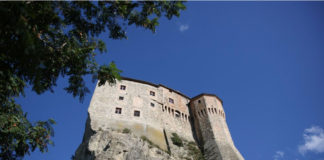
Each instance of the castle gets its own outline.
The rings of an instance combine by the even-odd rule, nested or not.
[[[176,133],[186,140],[198,142],[204,152],[205,159],[212,160],[242,160],[244,159],[233,143],[226,121],[226,116],[222,104],[222,100],[214,94],[203,94],[190,98],[180,92],[160,84],[159,85],[144,81],[127,78],[123,78],[114,85],[97,86],[92,97],[88,111],[91,122],[91,130],[101,130],[107,128],[117,129],[121,130],[125,128],[129,129],[135,134],[139,136],[145,136],[156,145],[165,150],[170,150],[170,138],[172,133]]]

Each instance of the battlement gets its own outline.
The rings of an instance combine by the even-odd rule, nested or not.
[[[230,147],[236,149],[233,143],[226,123],[224,110],[222,105],[223,101],[217,96],[213,94],[208,94],[204,93],[191,98],[178,91],[160,84],[156,84],[140,80],[124,77],[114,85],[97,86],[92,97],[88,111],[91,122],[92,130],[109,129],[116,129],[121,130],[125,128],[131,129],[133,133],[139,136],[145,136],[163,149],[168,150],[173,147],[169,143],[171,134],[176,133],[188,141],[196,141],[202,146],[215,148],[221,144],[229,144]],[[219,155],[228,156],[220,150],[214,151]],[[207,155],[206,159],[210,159]],[[239,157],[241,157],[237,150]],[[203,145],[208,144],[207,146]]]

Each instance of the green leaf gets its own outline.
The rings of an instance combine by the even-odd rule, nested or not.
[[[27,113],[24,113],[19,105],[15,103],[14,99],[19,96],[24,95],[24,90],[27,85],[31,87],[34,92],[41,94],[47,91],[54,92],[53,88],[61,76],[69,79],[66,91],[76,97],[82,102],[86,94],[90,92],[85,84],[84,77],[90,74],[94,79],[98,80],[98,86],[103,85],[107,83],[111,85],[115,84],[117,80],[121,80],[121,75],[122,71],[118,69],[115,63],[113,62],[99,66],[96,62],[95,55],[108,52],[106,46],[103,40],[107,35],[101,35],[106,32],[111,39],[127,39],[126,30],[129,25],[134,25],[155,32],[156,28],[159,24],[159,18],[163,15],[169,19],[175,16],[179,16],[180,11],[185,9],[183,2],[163,1],[74,1],[48,1],[44,2],[30,1],[22,1],[20,2],[4,2],[0,4],[0,15],[1,19],[0,28],[0,41],[1,45],[0,56],[1,67],[0,74],[0,99],[1,103],[0,112],[0,159],[18,159],[23,157],[38,148],[42,153],[48,150],[48,144],[53,144],[49,138],[54,133],[52,125],[57,123],[52,119],[45,121],[39,121],[35,123],[30,122],[27,118]]]

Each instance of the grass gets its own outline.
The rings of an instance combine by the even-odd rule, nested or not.
[[[122,131],[122,133],[128,134],[131,133],[131,130],[127,128],[124,128]]]
[[[145,136],[141,136],[141,138],[144,142],[145,141],[149,144],[149,148],[155,147],[169,154],[169,155],[172,154],[168,151],[166,151],[160,148],[160,146],[159,146],[156,144],[155,144]]]
[[[176,133],[172,133],[172,135],[171,139],[174,145],[175,145],[179,147],[183,147],[183,141],[182,140]]]
[[[192,141],[186,144],[186,148],[188,151],[188,157],[189,155],[192,159],[197,160],[204,160],[204,157],[201,151],[198,147],[195,142]],[[189,157],[188,159],[190,159]]]
[[[141,138],[142,140],[147,142],[148,143],[150,144],[148,145],[152,145],[155,144],[151,141],[145,136],[141,136]]]

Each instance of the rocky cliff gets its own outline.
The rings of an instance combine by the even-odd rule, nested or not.
[[[101,129],[96,130],[96,131],[92,129],[90,119],[88,118],[86,125],[85,133],[81,144],[78,148],[75,154],[74,159],[79,160],[178,160],[182,159],[191,160],[196,160],[203,159],[202,155],[195,142],[189,142],[184,139],[179,138],[181,145],[178,144],[176,145],[170,142],[168,150],[163,150],[157,145],[152,142],[144,136],[140,137],[132,133],[132,131],[126,128],[122,130],[106,129]]]

